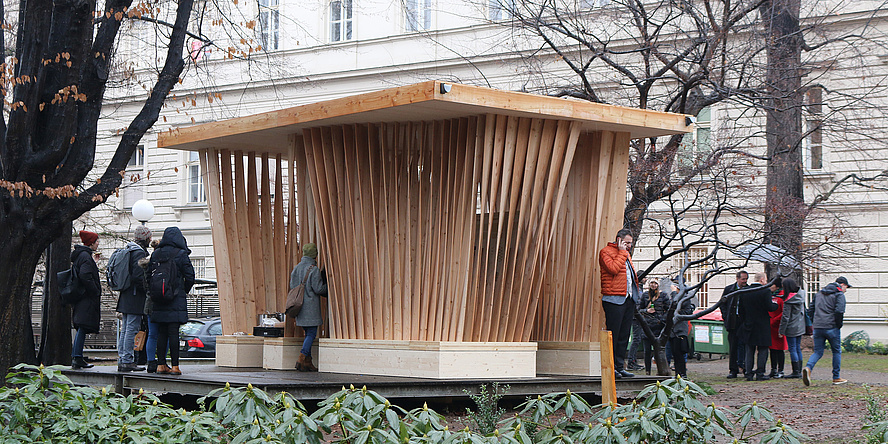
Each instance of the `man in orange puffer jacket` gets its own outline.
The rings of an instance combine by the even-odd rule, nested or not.
[[[602,304],[605,313],[607,330],[612,331],[615,378],[632,377],[635,375],[625,370],[624,366],[635,308],[641,297],[642,292],[629,253],[633,241],[633,237],[628,229],[622,229],[617,233],[615,241],[607,244],[599,253],[599,263],[601,271]]]

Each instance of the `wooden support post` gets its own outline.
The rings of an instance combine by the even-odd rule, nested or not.
[[[613,355],[613,348],[612,333],[607,330],[600,330],[601,354],[601,370],[602,392],[602,404],[617,404],[616,387],[616,382]]]

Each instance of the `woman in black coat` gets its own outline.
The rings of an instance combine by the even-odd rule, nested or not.
[[[150,321],[158,325],[156,356],[156,361],[148,361],[148,368],[149,372],[153,370],[161,374],[167,374],[180,375],[179,362],[179,327],[188,321],[187,304],[187,295],[194,283],[195,275],[189,256],[191,251],[187,246],[186,241],[178,227],[167,227],[164,232],[162,239],[152,254],[148,268],[148,277],[156,270],[160,262],[171,257],[177,269],[178,280],[175,284],[175,295],[172,301],[164,304],[154,300],[152,309],[149,315]],[[167,347],[169,347],[171,369],[166,364]]]
[[[72,320],[76,333],[72,348],[72,368],[77,369],[94,367],[83,359],[83,351],[86,335],[90,333],[98,333],[100,329],[101,286],[98,268],[92,254],[97,250],[99,243],[98,234],[90,231],[80,231],[79,234],[83,245],[76,245],[71,255],[72,269],[76,270],[82,291],[82,296],[73,306]]]

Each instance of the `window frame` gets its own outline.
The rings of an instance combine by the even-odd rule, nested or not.
[[[262,46],[263,50],[268,51],[280,49],[280,0],[258,0],[259,11],[258,18],[258,24],[259,42]],[[269,36],[274,40],[269,43]]]
[[[803,165],[805,171],[817,172],[824,170],[823,135],[823,88],[815,86],[810,88],[806,91],[804,96],[805,106],[803,107],[805,114],[803,120],[802,149]]]
[[[329,32],[328,36],[331,43],[350,41],[354,39],[354,27],[353,0],[332,0],[329,4],[328,12],[329,16],[328,22],[329,28]],[[338,4],[338,8],[333,8]],[[334,12],[338,12],[338,17]]]
[[[185,164],[185,201],[186,205],[207,205],[206,188],[200,163],[199,157],[199,153],[195,151],[191,151],[186,154],[187,158]],[[196,185],[201,197],[194,199],[194,188]],[[197,171],[197,182],[194,181],[194,175],[193,171]]]
[[[128,161],[126,168],[126,174],[119,190],[119,199],[121,208],[125,210],[130,209],[135,202],[145,197],[146,193],[144,179],[147,171],[146,152],[145,144],[138,144],[136,148]]]
[[[404,0],[405,29],[407,33],[428,31],[432,29],[432,0]]]

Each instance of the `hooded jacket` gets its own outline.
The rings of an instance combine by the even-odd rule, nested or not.
[[[195,273],[189,257],[191,251],[187,246],[185,238],[178,227],[167,227],[164,232],[162,239],[151,256],[148,268],[148,276],[152,273],[161,259],[172,257],[177,269],[181,281],[176,289],[176,296],[171,302],[164,304],[154,302],[150,318],[151,322],[160,323],[176,323],[183,324],[188,320],[187,305],[187,295],[194,283]]]
[[[787,337],[795,337],[802,336],[805,332],[805,324],[804,301],[801,293],[791,293],[786,299],[784,303],[783,314],[779,328],[779,333]]]
[[[325,274],[318,268],[316,259],[307,256],[303,256],[299,264],[295,266],[291,273],[289,285],[291,289],[299,285],[305,278],[305,289],[303,305],[299,313],[296,317],[296,325],[302,327],[321,326],[323,322],[321,311],[321,296],[326,296],[328,292],[327,284]]]
[[[76,245],[70,256],[73,268],[77,269],[81,286],[84,290],[82,298],[73,304],[72,323],[76,329],[85,329],[86,333],[98,333],[100,329],[101,309],[101,284],[98,268],[93,258],[93,249],[83,245]]]
[[[814,300],[814,305],[813,328],[818,329],[826,329],[841,328],[843,324],[843,317],[846,306],[846,300],[843,292],[836,282],[829,284],[816,294]]]
[[[117,312],[127,314],[142,314],[144,310],[147,289],[145,285],[145,270],[137,264],[139,260],[148,256],[147,251],[137,243],[133,242],[129,242],[126,248],[132,248],[128,254],[131,285],[120,292],[116,309]]]

